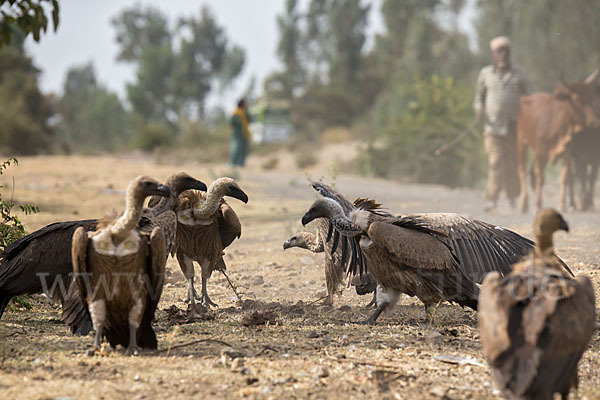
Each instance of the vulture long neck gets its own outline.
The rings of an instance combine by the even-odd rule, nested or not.
[[[137,187],[130,184],[127,190],[126,201],[126,207],[124,212],[112,225],[110,229],[113,238],[118,242],[122,241],[129,233],[132,230],[136,227],[140,220],[143,208],[143,204],[145,197],[138,193]]]
[[[167,180],[166,184],[171,190],[169,197],[161,197],[158,203],[152,209],[153,216],[157,216],[168,210],[173,210],[176,208],[178,197],[181,193],[181,191],[174,190],[177,186],[175,182],[171,180]]]
[[[317,235],[307,232],[303,233],[303,245],[301,246],[309,250],[314,253],[319,253],[324,251],[324,245],[319,231],[317,231]]]
[[[339,205],[336,207],[330,207],[329,210],[330,210],[329,219],[334,226],[339,232],[345,236],[357,236],[361,235],[363,231],[360,226],[357,226],[352,219],[347,216]]]
[[[545,231],[537,227],[536,226],[534,237],[535,235],[535,239],[536,245],[534,249],[534,257],[540,257],[548,256],[554,254],[553,247],[553,232]]]
[[[217,182],[213,182],[208,189],[205,200],[202,204],[198,206],[193,209],[193,214],[195,218],[200,219],[206,219],[213,215],[217,210],[220,204],[225,192],[225,188]]]

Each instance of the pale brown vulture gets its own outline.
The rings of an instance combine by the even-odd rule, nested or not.
[[[81,297],[87,304],[96,333],[94,345],[99,349],[103,338],[106,337],[111,346],[121,345],[127,348],[127,354],[136,354],[139,342],[140,347],[157,348],[156,336],[151,325],[156,307],[160,299],[164,277],[164,270],[168,253],[165,236],[161,228],[156,225],[149,234],[138,227],[143,211],[143,205],[145,198],[152,195],[170,196],[169,188],[145,176],[140,176],[129,184],[126,195],[126,208],[121,216],[99,221],[96,231],[90,232],[79,226],[73,234],[72,245],[72,258],[75,280]]]
[[[317,225],[317,234],[306,232],[299,232],[284,242],[283,247],[284,250],[295,247],[306,249],[314,253],[319,253],[324,252],[325,256],[325,275],[327,291],[328,295],[324,304],[333,305],[334,294],[340,291],[341,287],[344,283],[344,277],[346,269],[346,265],[342,264],[342,247],[340,246],[332,253],[332,241],[326,240],[330,225],[326,218],[319,218],[315,221]],[[375,291],[376,283],[373,274],[365,274],[362,276],[357,276],[352,279],[351,283],[356,289],[357,294],[362,295]],[[375,303],[375,297],[372,302],[367,307]],[[347,255],[345,255],[344,262],[347,262]]]
[[[556,210],[546,209],[539,212],[535,221],[534,230],[537,243],[534,253],[515,266],[513,272],[503,277],[496,273],[490,273],[483,282],[479,302],[479,325],[482,347],[491,368],[494,380],[506,398],[550,400],[554,398],[554,393],[559,393],[563,399],[567,399],[571,387],[577,386],[577,366],[593,335],[596,320],[594,291],[590,279],[585,276],[572,277],[553,252],[552,235],[557,230],[568,230],[568,225]]]
[[[492,271],[508,274],[512,265],[529,252],[533,246],[533,242],[507,229],[456,214],[440,213],[404,215],[393,215],[381,210],[378,204],[371,200],[364,199],[353,205],[331,187],[320,183],[313,183],[313,188],[325,197],[317,199],[301,220],[304,225],[316,218],[328,218],[334,228],[334,241],[340,237],[347,237],[352,245],[350,269],[353,274],[364,272],[367,268],[374,274],[378,284],[377,300],[378,308],[368,322],[374,323],[383,310],[396,302],[401,293],[418,297],[427,306],[447,300],[476,310],[479,291],[477,284],[482,282],[486,274]]]
[[[241,224],[235,212],[225,201],[222,197],[227,196],[236,198],[247,204],[249,198],[232,178],[220,178],[211,183],[206,192],[194,190],[184,192],[179,198],[180,203],[177,209],[177,231],[176,244],[174,250],[181,269],[188,282],[188,290],[187,301],[194,305],[197,298],[206,306],[217,306],[208,296],[207,287],[207,282],[214,270],[225,270],[226,266],[223,259],[223,249],[227,247],[237,238],[241,237]],[[202,273],[202,297],[198,296],[194,287],[194,260],[200,264]]]
[[[0,256],[0,318],[12,296],[45,292],[61,303],[63,310],[61,318],[64,322],[71,326],[73,333],[85,335],[93,328],[85,305],[80,299],[72,279],[71,241],[76,228],[81,226],[87,231],[96,231],[98,219],[87,220],[60,222],[54,223],[29,234],[8,246]],[[174,217],[158,217],[163,211],[175,209],[178,195],[189,189],[207,190],[205,184],[182,172],[168,177],[166,184],[171,190],[171,195],[159,204],[160,196],[154,204],[153,212],[144,211],[140,224],[149,229],[152,225],[149,219],[154,219],[153,215],[157,215],[156,222]]]

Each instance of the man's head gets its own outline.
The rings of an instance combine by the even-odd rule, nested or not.
[[[491,49],[494,61],[496,67],[501,69],[505,69],[509,68],[510,64],[510,39],[505,36],[496,37],[490,41],[490,49]]]
[[[245,108],[246,106],[246,102],[244,98],[242,98],[238,101],[237,106],[238,104],[238,108]]]

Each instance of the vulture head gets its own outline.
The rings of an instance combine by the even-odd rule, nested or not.
[[[284,250],[289,249],[287,248],[297,247],[305,249],[309,249],[309,244],[315,242],[315,235],[307,232],[299,232],[284,242],[283,247]]]
[[[223,177],[216,180],[211,184],[211,188],[213,187],[217,188],[219,194],[223,196],[227,196],[235,198],[245,203],[249,202],[247,194],[243,191],[235,180],[227,177]]]
[[[139,176],[131,181],[128,187],[127,191],[128,197],[133,197],[135,200],[143,202],[146,197],[154,195],[165,197],[170,196],[170,188],[160,183],[153,179],[146,176]]]
[[[207,191],[207,187],[206,184],[196,179],[184,172],[180,172],[180,173],[170,176],[166,182],[166,183],[172,190],[174,195],[178,196],[186,190],[191,189],[199,190],[203,191]]]
[[[541,235],[545,236],[550,235],[559,230],[563,230],[569,233],[569,227],[567,223],[564,219],[562,215],[556,210],[551,208],[547,208],[540,211],[537,215],[535,219],[534,226],[534,232],[536,236]]]
[[[536,241],[536,248],[535,250],[538,255],[542,255],[553,251],[553,241],[552,237],[554,233],[559,230],[570,231],[567,223],[562,216],[557,210],[550,208],[539,211],[534,222],[534,234]]]

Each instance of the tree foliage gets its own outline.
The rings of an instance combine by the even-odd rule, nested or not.
[[[59,22],[59,5],[58,0],[2,0],[0,3],[0,13],[3,17],[0,21],[0,47],[10,44],[15,36],[22,34],[26,36],[31,34],[35,41],[39,41],[41,37],[41,32],[46,33],[49,23],[51,17],[54,31],[57,30]]]
[[[62,141],[63,147],[70,151],[74,150],[88,152],[92,151],[115,150],[129,143],[132,135],[130,117],[117,96],[98,83],[93,65],[89,63],[85,65],[70,68],[67,73],[63,89],[63,95],[59,103],[62,120],[59,129],[59,136]]]
[[[119,59],[136,65],[136,81],[127,86],[128,99],[133,109],[147,123],[158,123],[174,131],[178,130],[179,121],[182,117],[193,118],[202,118],[205,110],[206,99],[215,88],[224,89],[241,73],[245,60],[245,52],[240,48],[230,44],[223,29],[218,23],[208,8],[202,8],[199,14],[180,19],[176,26],[170,26],[166,16],[157,9],[137,5],[120,13],[113,21],[117,34],[117,41],[120,46]]]
[[[7,153],[20,154],[34,154],[47,150],[53,137],[54,129],[49,125],[49,120],[54,114],[54,105],[50,97],[44,95],[40,92],[38,84],[38,71],[33,65],[31,58],[25,54],[23,48],[17,45],[12,45],[0,48],[0,109],[0,151]]]
[[[26,231],[19,218],[13,212],[15,205],[12,196],[8,201],[0,195],[0,253],[7,246],[18,239],[26,235]],[[25,204],[23,205],[19,205],[19,209],[26,215],[39,212],[39,208],[36,206]],[[10,158],[1,164],[0,165],[0,174],[1,176],[10,165],[18,165],[18,160],[15,158]],[[13,180],[13,189],[14,187],[14,178]]]

